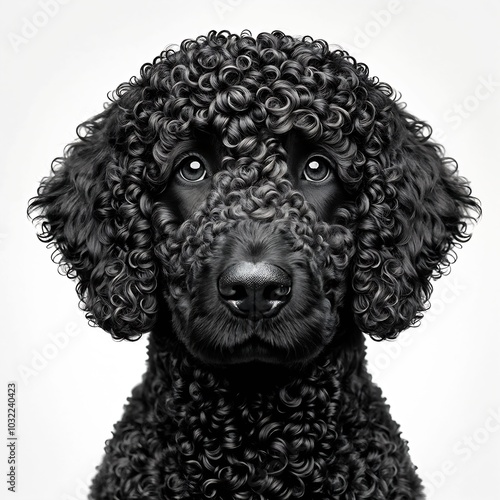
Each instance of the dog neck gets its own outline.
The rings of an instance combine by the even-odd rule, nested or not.
[[[160,428],[166,471],[169,478],[165,493],[168,498],[184,493],[193,496],[203,494],[213,498],[225,498],[223,492],[261,491],[264,497],[274,491],[273,498],[285,498],[292,487],[313,499],[313,492],[323,491],[327,483],[329,491],[340,491],[344,485],[344,473],[330,474],[335,463],[344,459],[351,460],[357,436],[347,436],[345,423],[359,421],[361,413],[368,419],[368,407],[380,397],[377,389],[374,394],[365,369],[363,338],[357,334],[339,349],[332,349],[310,364],[299,369],[254,365],[224,368],[206,366],[191,356],[176,342],[171,342],[157,330],[151,337],[149,365],[145,385],[156,390],[140,396],[153,398],[147,403],[148,419]],[[376,416],[377,408],[372,408],[372,416]],[[353,401],[359,406],[352,408]]]

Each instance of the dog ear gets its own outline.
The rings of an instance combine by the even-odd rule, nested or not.
[[[143,151],[144,138],[138,138],[133,123],[138,121],[137,91],[123,85],[117,92],[122,94],[100,114],[79,126],[77,132],[79,139],[67,147],[63,158],[56,158],[52,165],[52,175],[42,180],[36,196],[30,200],[28,214],[37,216],[33,220],[42,222],[39,239],[55,248],[52,257],[64,275],[77,280],[76,289],[90,323],[111,333],[114,338],[133,340],[152,329],[156,314],[156,271],[152,254],[152,235],[149,222],[152,203],[144,187],[146,167]]]
[[[355,320],[359,328],[376,339],[395,338],[399,332],[418,322],[427,306],[432,289],[431,279],[442,276],[457,257],[453,249],[469,239],[467,223],[474,213],[480,215],[479,203],[473,196],[466,180],[458,176],[456,161],[444,157],[442,147],[431,141],[429,127],[406,112],[402,106],[387,98],[389,87],[384,85],[383,90],[378,90],[378,102],[385,102],[372,130],[365,168],[362,193],[358,200],[357,248],[352,273]]]

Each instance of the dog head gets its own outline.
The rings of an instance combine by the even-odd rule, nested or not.
[[[457,175],[455,161],[443,157],[441,147],[430,140],[428,128],[397,104],[391,87],[368,76],[368,70],[343,51],[330,51],[326,42],[293,38],[278,32],[251,37],[212,32],[208,36],[183,42],[178,51],[168,50],[141,70],[140,77],[120,85],[103,112],[79,127],[79,137],[53,165],[53,175],[44,179],[29,212],[41,211],[41,240],[56,246],[56,255],[68,276],[77,279],[77,290],[90,320],[117,338],[133,339],[154,329],[160,309],[169,308],[176,334],[191,353],[208,363],[242,363],[252,361],[279,363],[307,362],[327,347],[348,325],[377,338],[392,338],[419,320],[432,290],[430,280],[440,276],[454,259],[453,247],[467,240],[466,221],[480,209],[465,180]]]

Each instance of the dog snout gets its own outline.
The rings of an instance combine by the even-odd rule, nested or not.
[[[218,290],[220,299],[225,303],[234,314],[254,320],[275,316],[290,299],[292,292],[292,280],[289,274],[279,266],[265,262],[241,262],[230,266],[221,273],[218,280]]]

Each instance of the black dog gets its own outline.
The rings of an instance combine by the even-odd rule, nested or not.
[[[256,36],[211,32],[207,37],[184,41],[178,51],[169,50],[142,68],[140,77],[121,85],[103,112],[80,127],[79,138],[54,165],[52,176],[44,180],[29,209],[43,221],[40,240],[53,244],[69,277],[77,279],[77,290],[90,320],[119,339],[133,339],[151,331],[148,369],[141,384],[136,388],[110,442],[91,491],[92,499],[422,499],[422,486],[379,390],[365,369],[363,332],[377,339],[392,338],[420,319],[431,291],[430,279],[440,276],[454,258],[453,247],[467,241],[466,221],[481,210],[464,179],[456,175],[456,166],[429,137],[428,128],[396,103],[391,87],[368,76],[368,69],[341,51],[330,52],[325,42],[293,38],[278,32]]]

